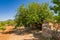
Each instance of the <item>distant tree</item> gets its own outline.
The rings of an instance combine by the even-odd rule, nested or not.
[[[0,26],[4,26],[5,25],[4,21],[0,21]]]
[[[25,25],[26,26],[30,26],[30,24],[36,24],[34,23],[38,24],[41,24],[41,26],[44,20],[48,21],[52,21],[53,19],[53,14],[54,13],[50,12],[50,10],[47,3],[43,4],[33,3],[31,3],[26,6],[23,5],[19,7],[18,11],[15,17],[15,20],[17,24],[16,26],[20,26]]]
[[[15,26],[16,24],[17,23],[13,20],[9,20],[11,19],[4,21],[0,21],[0,29],[5,30],[6,26]]]
[[[0,21],[0,30],[5,30],[5,25],[4,21]]]
[[[4,21],[7,26],[10,25],[11,26],[16,24],[14,20],[9,19],[9,20]]]

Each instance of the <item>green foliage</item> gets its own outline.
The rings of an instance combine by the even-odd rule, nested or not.
[[[54,16],[54,18],[56,21],[56,23],[60,23],[60,16]]]
[[[0,26],[0,30],[5,30],[6,29],[5,26]]]
[[[11,19],[4,21],[6,25],[11,25],[11,26],[16,24],[14,20],[9,20]]]
[[[15,26],[16,24],[14,20],[9,20],[11,19],[4,21],[0,21],[0,30],[5,30],[6,28],[6,26]]]
[[[60,0],[52,0],[53,4],[55,4],[52,8],[51,6],[51,10],[55,10],[53,11],[59,15],[55,16],[56,19],[54,20],[57,20],[57,23],[60,23]]]
[[[52,1],[55,5],[50,9],[54,10],[54,12],[60,14],[59,10],[60,12],[60,0],[52,0]]]
[[[42,24],[43,22],[43,20],[47,20],[48,21],[52,20],[53,16],[52,11],[51,13],[47,3],[43,4],[33,3],[31,3],[26,6],[23,5],[19,7],[18,11],[16,15],[15,20],[17,24],[16,26],[20,26],[25,25],[26,26],[30,26],[30,24],[35,24],[33,23]]]
[[[1,21],[0,24],[0,26],[5,25],[5,23]]]

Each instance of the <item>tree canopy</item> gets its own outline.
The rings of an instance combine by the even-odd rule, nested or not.
[[[15,20],[17,24],[16,26],[22,26],[23,25],[30,26],[30,24],[38,23],[36,24],[42,24],[44,20],[48,21],[52,21],[53,17],[53,14],[50,10],[47,3],[43,4],[33,3],[31,3],[26,6],[23,5],[19,7],[18,11],[16,15]]]
[[[60,0],[52,0],[53,4],[55,4],[52,8],[51,6],[51,10],[54,10],[55,13],[59,15],[55,16],[56,19],[54,20],[57,20],[57,23],[60,23]]]

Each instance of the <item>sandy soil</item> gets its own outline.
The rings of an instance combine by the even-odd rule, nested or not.
[[[22,35],[10,34],[0,34],[0,40],[29,40],[36,39],[37,40],[39,38],[34,38],[33,34],[28,34]]]
[[[15,30],[12,32],[8,32],[9,31],[13,30],[12,29],[12,27],[11,26],[7,27],[7,29],[3,32],[7,32],[9,33],[5,33],[1,34],[0,32],[0,40],[39,40],[37,39],[42,40],[41,36],[40,38],[40,33],[36,34],[38,33],[35,33],[35,31],[30,32],[29,30],[30,30],[29,28],[27,32],[27,30],[21,30],[24,28],[18,29],[20,30]],[[38,32],[37,30],[36,32]]]
[[[39,34],[38,35],[33,32],[34,33],[30,33],[27,31],[28,32],[24,31],[26,32],[23,31],[21,34],[19,31],[16,31],[12,33],[0,34],[0,40],[38,40]],[[39,38],[39,40],[40,40],[40,39]]]

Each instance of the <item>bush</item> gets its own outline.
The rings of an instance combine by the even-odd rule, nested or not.
[[[7,28],[5,26],[1,26],[0,29],[1,30],[5,30]]]

